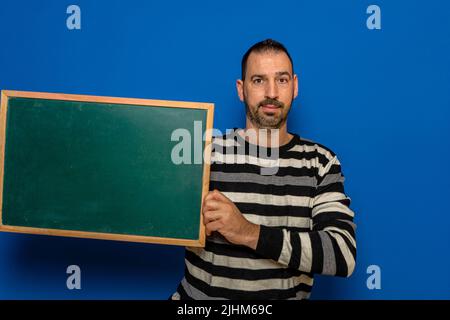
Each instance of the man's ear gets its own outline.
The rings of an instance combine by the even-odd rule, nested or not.
[[[243,80],[239,79],[236,82],[236,86],[238,95],[240,100],[243,102],[244,102],[244,85]]]
[[[294,99],[298,96],[298,78],[296,74],[294,74]]]

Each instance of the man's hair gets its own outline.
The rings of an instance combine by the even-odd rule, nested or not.
[[[252,52],[261,53],[270,51],[277,52],[285,52],[288,57],[290,61],[292,66],[293,71],[293,62],[291,57],[284,45],[277,41],[272,39],[267,39],[257,43],[250,47],[244,55],[242,59],[241,66],[241,74],[242,80],[245,80],[245,76],[247,67],[247,62],[248,58]]]

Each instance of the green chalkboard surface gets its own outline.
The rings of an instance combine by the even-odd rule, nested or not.
[[[9,91],[2,91],[2,146],[2,195],[0,231],[11,231],[132,241],[200,246],[204,245],[204,233],[201,217],[202,198],[208,190],[209,167],[202,158],[199,164],[194,161],[195,127],[201,125],[201,135],[212,126],[213,105],[154,100],[113,98]],[[192,162],[177,164],[171,159],[174,148],[180,141],[171,137],[176,129],[181,129],[191,137]],[[210,140],[200,142],[202,151]]]

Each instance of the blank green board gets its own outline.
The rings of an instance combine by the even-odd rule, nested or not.
[[[199,240],[201,236],[201,203],[204,186],[204,160],[199,163],[175,164],[171,158],[173,149],[180,141],[170,139],[177,128],[187,130],[191,137],[191,150],[194,150],[194,122],[201,122],[203,132],[207,129],[207,109],[154,106],[14,97],[9,97],[7,104],[3,176],[2,225],[123,235],[130,235],[189,240]],[[201,144],[202,151],[206,145],[203,140]]]

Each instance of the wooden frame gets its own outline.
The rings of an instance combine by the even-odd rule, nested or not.
[[[206,122],[206,133],[204,150],[208,150],[211,143],[212,135],[214,104],[210,103],[204,103],[177,101],[111,97],[99,96],[66,94],[37,92],[16,91],[2,90],[1,95],[0,120],[0,231],[9,232],[47,235],[110,240],[175,245],[200,247],[204,247],[205,243],[205,227],[203,221],[202,208],[203,202],[200,207],[200,216],[199,239],[197,240],[145,236],[90,232],[70,230],[50,229],[3,225],[2,221],[3,201],[4,165],[5,158],[6,130],[6,120],[8,105],[8,99],[11,97],[43,99],[88,102],[135,105],[144,106],[154,106],[180,108],[205,109],[207,113]],[[210,165],[210,154],[204,154],[202,190],[202,200],[209,191]]]

